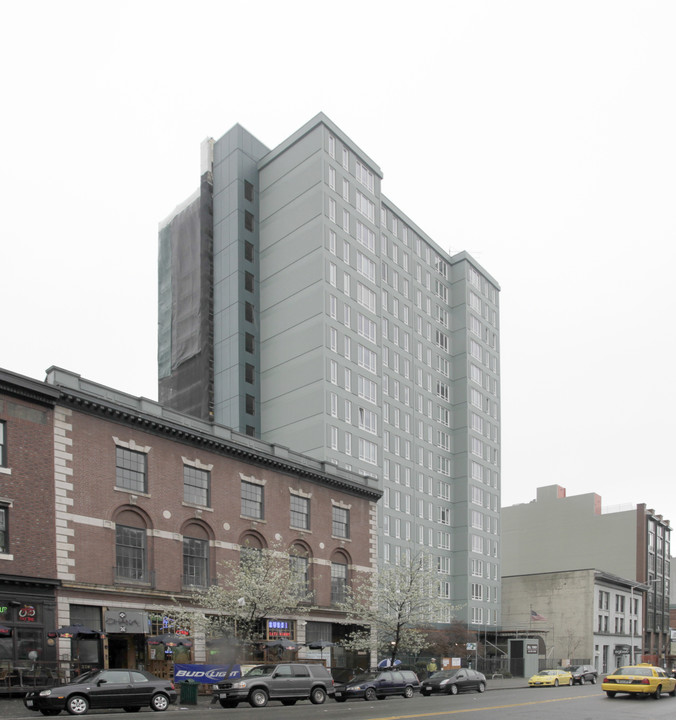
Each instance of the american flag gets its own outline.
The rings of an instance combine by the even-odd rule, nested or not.
[[[544,621],[547,619],[546,618],[538,613],[534,610],[531,610],[531,620],[534,621]]]

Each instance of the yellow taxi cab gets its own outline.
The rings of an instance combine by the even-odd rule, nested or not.
[[[559,668],[555,669],[549,669],[541,670],[530,678],[528,682],[530,687],[546,686],[573,685],[573,676],[571,672]]]
[[[603,679],[602,688],[610,699],[618,693],[626,693],[630,694],[641,693],[647,695],[652,695],[655,699],[659,699],[663,693],[668,693],[672,696],[676,696],[676,679],[668,675],[664,669],[647,663],[641,663],[634,665],[617,668],[614,672]]]

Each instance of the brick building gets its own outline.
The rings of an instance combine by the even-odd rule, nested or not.
[[[0,626],[6,629],[0,637],[0,663],[27,661],[29,652],[43,644],[45,632],[54,626],[56,597],[55,509],[53,500],[54,454],[53,450],[54,432],[53,424],[54,404],[59,394],[56,389],[34,380],[0,370]]]
[[[220,562],[237,558],[243,543],[263,548],[275,544],[307,558],[307,577],[315,603],[310,613],[300,618],[275,618],[287,624],[288,636],[299,642],[336,638],[341,617],[333,603],[341,588],[359,574],[372,572],[376,565],[376,503],[381,495],[375,481],[219,426],[181,415],[154,402],[92,383],[62,369],[50,368],[46,383],[31,382],[52,405],[42,411],[42,443],[24,444],[42,484],[29,498],[15,487],[12,525],[31,525],[17,510],[32,507],[38,496],[48,518],[38,526],[34,545],[46,559],[36,567],[55,591],[56,612],[50,624],[63,625],[79,623],[107,632],[105,641],[82,640],[76,644],[64,639],[36,638],[40,655],[46,660],[62,659],[77,651],[81,662],[126,666],[143,665],[152,669],[162,658],[154,657],[146,636],[161,631],[170,609],[186,600],[193,589],[224,581],[218,577]],[[14,443],[19,436],[19,422],[3,394],[0,416],[3,424],[7,461],[1,481],[15,478]],[[10,534],[10,552],[0,557],[1,569],[21,574],[13,560],[14,534]],[[198,637],[190,651],[192,660],[206,660],[206,644]]]

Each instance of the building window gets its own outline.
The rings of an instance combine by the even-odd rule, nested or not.
[[[210,471],[193,467],[188,465],[184,465],[184,501],[193,504],[208,507],[210,503]]]
[[[346,600],[347,578],[347,564],[344,562],[339,562],[333,561],[331,564],[331,600],[332,604],[336,604],[344,602]]]
[[[349,538],[349,509],[333,506],[332,513],[332,536],[340,538]]]
[[[254,336],[249,333],[245,333],[245,350],[249,353],[253,353],[255,347],[254,340]]]
[[[130,450],[120,447],[116,447],[116,486],[122,488],[133,491],[147,493],[147,470],[146,472],[147,461],[146,454]]]
[[[254,246],[250,241],[245,241],[244,245],[245,249],[244,253],[245,255],[245,260],[253,262],[254,258]]]
[[[0,421],[0,467],[7,467],[7,454],[6,431],[6,424],[4,421]]]
[[[245,284],[245,290],[252,292],[254,291],[254,275],[249,272],[245,272],[244,276]]]
[[[246,408],[246,414],[251,415],[255,415],[255,399],[253,395],[246,394],[245,398]]]
[[[309,596],[311,591],[310,586],[310,576],[309,571],[310,565],[308,555],[304,548],[298,545],[293,545],[289,552],[289,563],[292,579],[296,593],[299,602],[307,602],[311,600]]]
[[[254,188],[253,184],[246,180],[244,182],[244,195],[246,200],[250,201],[254,201]]]
[[[252,384],[254,383],[255,373],[255,369],[253,365],[246,363],[245,366],[245,382]]]
[[[208,568],[209,548],[208,541],[204,539],[184,536],[183,543],[183,585],[188,586],[207,587],[208,583]]]
[[[116,530],[116,576],[120,579],[139,581],[146,581],[146,528],[141,528],[117,525]]]
[[[264,517],[263,513],[264,509],[263,504],[264,497],[263,492],[263,486],[256,484],[242,481],[241,486],[241,515],[256,519],[261,519]]]
[[[244,220],[245,228],[250,231],[254,231],[254,217],[252,213],[245,211],[244,216]]]
[[[5,554],[9,553],[9,507],[5,505],[0,505],[0,554]]]
[[[254,322],[254,305],[248,302],[245,302],[245,318],[247,322]]]
[[[290,497],[290,525],[295,528],[308,530],[310,527],[310,503],[309,498],[298,496],[293,493]]]

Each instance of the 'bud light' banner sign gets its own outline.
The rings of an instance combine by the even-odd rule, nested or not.
[[[202,684],[215,684],[227,678],[237,678],[241,677],[241,669],[240,664],[224,665],[174,664],[174,682],[184,682],[190,680]]]

